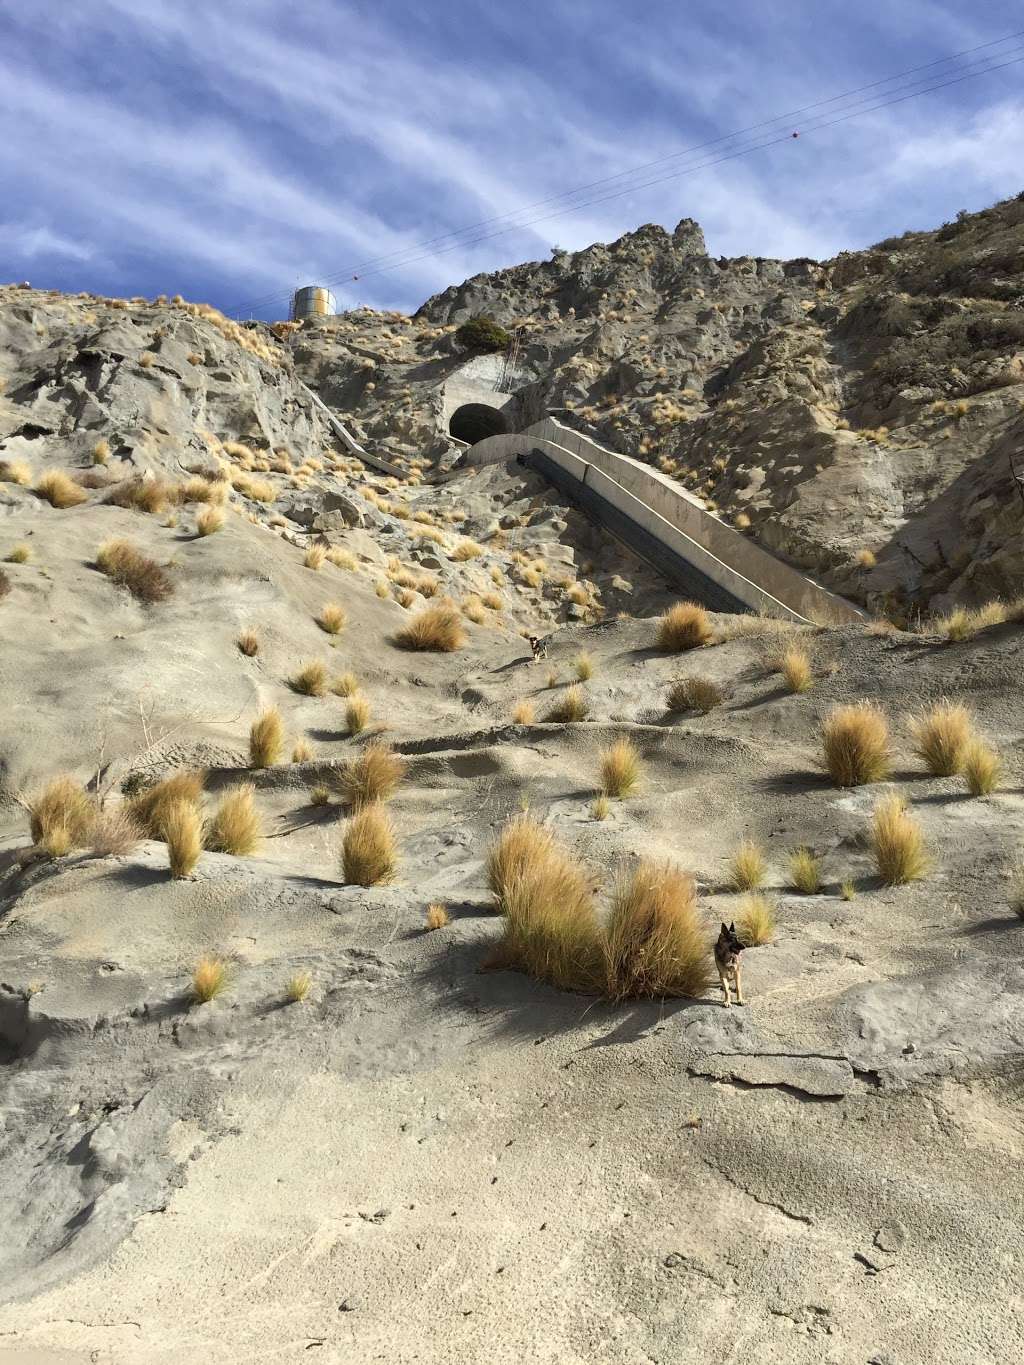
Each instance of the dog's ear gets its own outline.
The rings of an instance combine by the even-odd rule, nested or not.
[[[729,931],[728,927],[723,920],[721,923],[721,930],[722,934],[728,935]]]
[[[728,933],[735,935],[735,924],[733,921],[729,926]]]

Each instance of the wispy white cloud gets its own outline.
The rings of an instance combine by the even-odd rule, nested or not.
[[[21,223],[0,223],[0,251],[10,257],[13,262],[31,262],[39,258],[61,257],[77,261],[89,261],[96,255],[93,245],[71,239],[53,231],[45,225],[33,225]]]

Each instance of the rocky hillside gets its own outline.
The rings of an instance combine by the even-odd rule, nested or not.
[[[721,515],[843,592],[906,621],[961,600],[971,604],[1018,593],[1024,574],[1024,494],[1015,487],[1012,467],[1024,474],[1024,195],[930,232],[913,232],[825,262],[710,257],[698,224],[685,219],[673,233],[648,225],[618,240],[468,280],[427,301],[413,318],[357,312],[308,324],[285,340],[299,371],[372,442],[406,457],[441,458],[447,445],[437,393],[466,360],[453,334],[458,323],[486,313],[521,336],[516,383],[520,426],[550,410],[615,449],[658,463]]]

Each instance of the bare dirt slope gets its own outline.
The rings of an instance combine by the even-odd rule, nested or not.
[[[374,479],[337,451],[291,379],[288,355],[248,350],[228,328],[187,311],[51,299],[3,354],[12,381],[0,403],[0,559],[27,545],[0,602],[0,1086],[0,1358],[15,1361],[575,1361],[977,1362],[1016,1359],[1024,1337],[1015,1277],[1022,1246],[1020,1065],[1024,922],[1011,911],[1009,869],[1024,849],[1024,628],[998,623],[963,641],[860,628],[778,631],[770,623],[714,618],[715,644],[677,657],[654,649],[656,618],[673,596],[527,476],[495,468],[438,486]],[[764,844],[777,919],[775,942],[746,952],[747,1006],[723,1009],[719,996],[611,1005],[485,968],[501,929],[487,893],[483,857],[501,823],[526,804],[586,860],[605,906],[616,874],[644,854],[693,870],[709,927],[740,912],[727,867],[741,838]],[[190,877],[172,881],[160,839],[108,856],[85,844],[55,858],[32,846],[25,801],[59,771],[93,784],[114,811],[141,785],[181,768],[205,769],[207,812],[239,778],[253,782],[265,836],[251,856],[204,851]],[[401,863],[393,886],[345,886],[337,855],[348,814],[335,785],[343,763],[383,735],[406,760],[392,807]],[[909,739],[910,710],[945,695],[965,697],[1004,765],[997,792],[970,799],[961,778],[927,777]],[[843,792],[820,773],[818,723],[836,701],[877,699],[894,726],[896,763],[890,781]],[[925,881],[882,888],[863,837],[877,796],[892,790],[910,800],[933,860]],[[170,595],[142,604],[97,568],[97,547],[117,536],[167,567]],[[395,637],[417,611],[448,594],[464,615],[467,644],[451,654],[409,654]],[[594,818],[599,752],[618,736],[632,737],[645,759],[640,792]],[[369,729],[349,735],[344,696],[296,693],[296,670],[318,659],[331,682],[351,671],[371,708]],[[280,707],[288,740],[280,764],[249,768],[248,727],[266,705]],[[698,673],[719,683],[725,700],[707,715],[666,713],[668,683]],[[548,721],[583,650],[593,658],[583,721]],[[230,964],[229,991],[206,1005],[189,1000],[190,972],[205,953]],[[801,696],[783,690],[775,656],[791,640],[810,650],[816,682]],[[185,488],[202,474],[224,500],[224,526],[202,537]],[[91,485],[76,506],[55,508],[32,487],[57,467]],[[788,854],[801,845],[821,856],[822,890],[801,896],[789,886]],[[170,485],[154,512],[124,503],[140,473]],[[534,663],[520,631],[550,634],[548,659]],[[313,988],[301,1005],[287,1001],[287,981],[305,970]],[[348,614],[336,636],[316,623],[331,601]],[[451,923],[425,931],[428,903],[446,904]],[[235,643],[247,627],[258,632],[255,656]],[[317,545],[336,560],[306,564]]]

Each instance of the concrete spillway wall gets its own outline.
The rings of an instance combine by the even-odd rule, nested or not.
[[[547,418],[520,432],[492,436],[471,447],[460,462],[464,467],[521,459],[539,470],[593,518],[707,606],[721,610],[746,610],[789,619],[830,623],[863,619],[863,614],[848,601],[829,592],[712,515],[669,478],[641,462],[609,450],[554,419]]]

